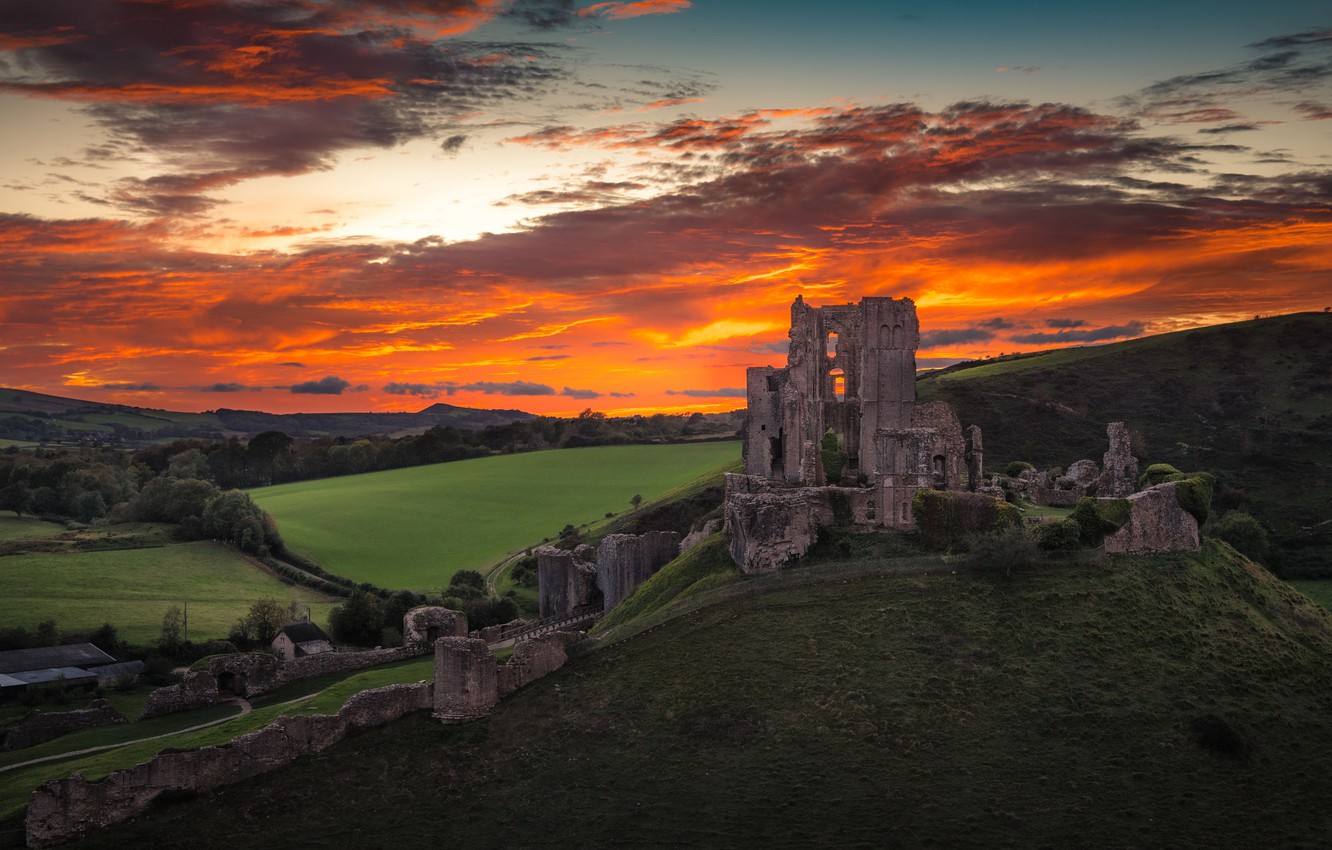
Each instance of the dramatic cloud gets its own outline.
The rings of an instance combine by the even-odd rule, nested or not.
[[[1086,326],[1087,321],[1079,319],[1055,318],[1051,318],[1044,321],[1047,327],[1062,329],[1073,329]]]
[[[603,393],[588,389],[576,389],[565,386],[559,395],[577,399],[593,399],[602,397]]]
[[[1138,321],[1131,321],[1124,325],[1095,328],[1083,330],[1065,330],[1053,333],[1038,332],[1027,334],[1013,335],[1010,339],[1015,342],[1046,345],[1085,342],[1099,342],[1116,339],[1134,338],[1143,335],[1146,330],[1146,325]]]
[[[289,389],[291,393],[298,394],[323,395],[339,395],[351,387],[351,383],[336,376],[327,376],[321,379],[292,385]]]
[[[580,10],[578,14],[584,17],[602,17],[614,20],[630,18],[646,15],[670,14],[684,11],[692,6],[691,0],[625,0],[610,0],[610,2],[598,2]]]
[[[199,392],[218,393],[229,393],[240,392],[248,389],[245,385],[238,383],[226,383],[221,382],[199,387]]]
[[[479,392],[485,394],[511,396],[544,396],[557,394],[554,388],[547,385],[519,380],[511,382],[477,382],[461,385],[456,389]]]
[[[697,398],[714,398],[718,397],[735,398],[744,398],[747,394],[745,389],[731,387],[712,390],[695,389],[677,390],[666,390],[666,395],[676,395]]]
[[[113,383],[101,385],[101,389],[134,392],[161,392],[164,388],[157,384],[149,382],[143,383]]]
[[[921,346],[925,348],[988,341],[995,337],[994,332],[986,329],[978,328],[956,328],[921,332]]]

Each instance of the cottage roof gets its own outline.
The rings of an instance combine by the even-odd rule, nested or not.
[[[86,667],[114,663],[114,658],[90,643],[17,650],[0,651],[0,673],[10,674],[27,671],[66,667]]]
[[[311,621],[302,621],[284,625],[279,633],[286,635],[291,642],[297,645],[308,642],[319,641],[331,641],[330,637]]]

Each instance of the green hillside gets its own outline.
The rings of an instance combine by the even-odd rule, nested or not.
[[[132,524],[51,536],[35,536],[8,539],[0,553],[0,625],[30,629],[50,618],[65,632],[92,631],[108,621],[117,627],[121,639],[147,645],[160,635],[163,614],[170,605],[188,605],[190,639],[224,638],[257,598],[271,596],[285,602],[295,599],[308,606],[315,621],[324,622],[334,599],[307,588],[290,586],[260,569],[235,549],[211,542],[171,543],[160,527]],[[25,521],[0,519],[0,540],[6,536],[5,528]]]
[[[482,568],[508,553],[558,535],[566,524],[580,525],[604,519],[606,514],[627,512],[634,494],[647,501],[737,461],[740,444],[733,442],[599,447],[523,453],[268,487],[253,491],[254,500],[277,519],[286,543],[336,574],[385,587],[438,591],[457,570]]]
[[[920,401],[946,400],[955,406],[964,425],[978,424],[983,428],[987,472],[1001,470],[1009,460],[1026,460],[1041,466],[1065,466],[1084,457],[1099,462],[1106,449],[1105,424],[1122,419],[1136,433],[1143,460],[1214,472],[1219,478],[1214,507],[1218,512],[1239,507],[1253,513],[1270,529],[1278,546],[1270,565],[1284,573],[1332,575],[1332,315],[1307,313],[1190,330],[1108,345],[1064,350],[926,376],[917,383]]]
[[[532,847],[1234,847],[1325,847],[1332,801],[1324,757],[1332,750],[1332,618],[1281,582],[1214,543],[1204,556],[1177,555],[1031,569],[1008,580],[961,571],[846,577],[811,584],[795,570],[784,586],[709,607],[594,653],[514,695],[485,722],[444,728],[422,715],[357,737],[271,776],[166,807],[73,847],[147,846],[183,834],[200,850],[232,847],[241,823],[248,847],[401,846]]]

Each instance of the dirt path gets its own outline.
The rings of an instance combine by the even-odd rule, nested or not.
[[[241,710],[238,714],[175,731],[141,738],[42,757],[6,766],[0,768],[0,773],[45,762],[65,759],[122,747],[134,744],[188,733],[218,725],[249,714],[252,710],[251,703],[238,697],[234,697],[225,701],[239,705]]]

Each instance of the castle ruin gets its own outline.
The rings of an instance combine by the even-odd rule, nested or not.
[[[917,406],[915,353],[920,337],[914,302],[907,298],[865,297],[858,303],[810,308],[799,295],[792,304],[788,362],[784,368],[754,367],[747,370],[748,420],[745,449],[745,474],[805,486],[870,486],[873,492],[871,520],[876,524],[902,530],[915,528],[910,506],[915,492],[922,488],[973,489],[980,478],[981,428],[972,425],[966,437],[954,410],[942,401]],[[822,447],[826,434],[833,433],[847,461],[841,470],[824,469]]]

